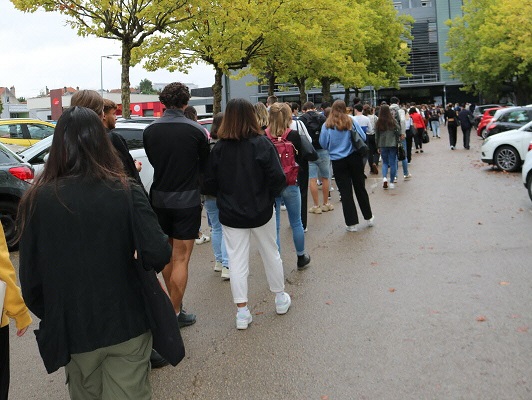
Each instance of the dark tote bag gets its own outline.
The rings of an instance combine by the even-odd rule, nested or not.
[[[427,144],[425,143],[429,143],[430,139],[428,134],[426,130],[424,130],[422,134],[422,143]]]
[[[367,145],[360,135],[356,130],[357,129],[351,129],[351,140],[354,147],[357,153],[363,157],[367,156],[368,152],[368,147]]]
[[[137,253],[137,257],[134,262],[141,286],[142,294],[151,332],[153,337],[153,348],[165,359],[172,365],[175,366],[185,357],[185,349],[174,309],[169,297],[162,287],[153,268],[148,267],[143,265],[142,258],[142,251],[136,233],[134,221],[133,203],[130,196],[128,196],[129,201],[131,224],[133,235],[134,243]]]
[[[299,124],[303,122],[296,120],[296,123],[297,131],[300,136],[302,148],[302,155],[303,160],[308,161],[314,161],[318,160],[318,155],[312,144],[308,139],[305,134],[304,131],[299,129]]]
[[[402,161],[406,159],[406,154],[405,149],[402,142],[400,142],[397,144],[397,148],[398,160],[401,161]]]

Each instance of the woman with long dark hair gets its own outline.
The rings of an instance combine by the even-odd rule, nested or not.
[[[291,304],[290,296],[284,292],[284,271],[276,241],[276,228],[273,213],[274,202],[286,185],[286,179],[276,149],[268,138],[262,134],[252,103],[244,99],[233,99],[228,102],[222,123],[218,131],[219,140],[211,151],[204,179],[204,188],[205,194],[217,197],[217,203],[230,265],[230,280],[233,299],[237,306],[236,323],[237,329],[247,329],[253,318],[248,308],[248,287],[250,236],[255,237],[264,266],[270,289],[276,296],[275,300],[276,312],[285,315]]]
[[[23,296],[29,308],[41,321],[36,335],[40,353],[47,370],[50,374],[64,365],[71,398],[108,398],[111,394],[119,398],[151,399],[151,386],[149,380],[149,365],[152,342],[138,276],[134,265],[135,247],[133,236],[134,227],[141,248],[144,265],[161,270],[170,259],[171,249],[143,190],[125,175],[123,166],[106,133],[98,115],[86,107],[71,107],[64,112],[57,122],[48,159],[43,172],[22,199],[20,207],[20,278]]]
[[[365,188],[364,161],[363,156],[358,153],[351,142],[351,130],[361,131],[361,128],[357,129],[357,123],[348,115],[345,102],[337,99],[332,106],[331,111],[322,127],[319,141],[321,146],[329,152],[337,185],[341,196],[343,213],[347,231],[352,232],[358,231],[356,226],[359,222],[358,216],[353,196],[353,188],[362,213],[369,226],[373,226],[374,220],[368,194]]]
[[[394,183],[397,173],[397,145],[399,142],[401,134],[399,125],[392,114],[389,105],[382,105],[380,110],[378,119],[375,126],[376,143],[382,158],[383,165],[382,166],[383,188],[386,189],[394,189]],[[388,169],[390,169],[390,181],[387,180]]]
[[[451,103],[449,103],[444,113],[445,120],[446,122],[449,135],[449,139],[450,149],[453,150],[456,148],[457,136],[457,128],[459,124],[458,116],[456,112]]]

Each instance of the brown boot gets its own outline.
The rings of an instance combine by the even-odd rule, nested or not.
[[[374,163],[372,163],[371,166],[371,173],[374,174],[378,174],[378,169],[376,164]]]

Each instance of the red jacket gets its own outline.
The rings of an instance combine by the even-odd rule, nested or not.
[[[424,122],[423,118],[420,114],[416,112],[416,113],[409,114],[412,119],[415,127],[418,129],[423,128],[421,129],[426,129],[426,126]]]

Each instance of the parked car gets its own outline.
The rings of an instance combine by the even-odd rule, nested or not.
[[[532,107],[510,107],[496,111],[492,120],[485,129],[486,131],[486,137],[506,131],[519,128],[532,120]]]
[[[475,119],[475,126],[477,127],[479,124],[483,116],[485,111],[488,109],[497,107],[501,107],[501,105],[497,104],[486,104],[484,105],[477,105],[473,111],[473,115]]]
[[[499,169],[510,172],[518,170],[521,166],[529,148],[529,144],[532,140],[532,122],[530,122],[519,128],[497,134],[486,138],[481,148],[481,159],[483,162],[497,166]]]
[[[525,159],[522,170],[522,179],[525,186],[528,192],[530,198],[532,201],[532,142],[530,142],[528,148],[528,152]]]
[[[26,163],[17,155],[4,145],[0,143],[0,218],[4,231],[9,250],[15,250],[18,246],[18,242],[16,232],[16,221],[18,206],[20,200],[24,193],[29,187],[34,177],[34,171],[30,164]]]
[[[33,119],[14,118],[16,119],[0,119],[0,142],[7,144],[19,145],[27,147],[53,134],[55,125],[49,122]]]
[[[139,116],[133,116],[133,115],[128,119],[122,117],[118,117],[117,119],[117,123],[135,123],[148,124],[154,121],[160,117],[150,116],[143,117]]]
[[[485,110],[480,121],[477,126],[476,131],[477,129],[477,135],[480,136],[485,139],[487,137],[485,129],[487,125],[491,122],[496,111],[503,108],[503,106],[496,106],[498,107],[489,108]]]

